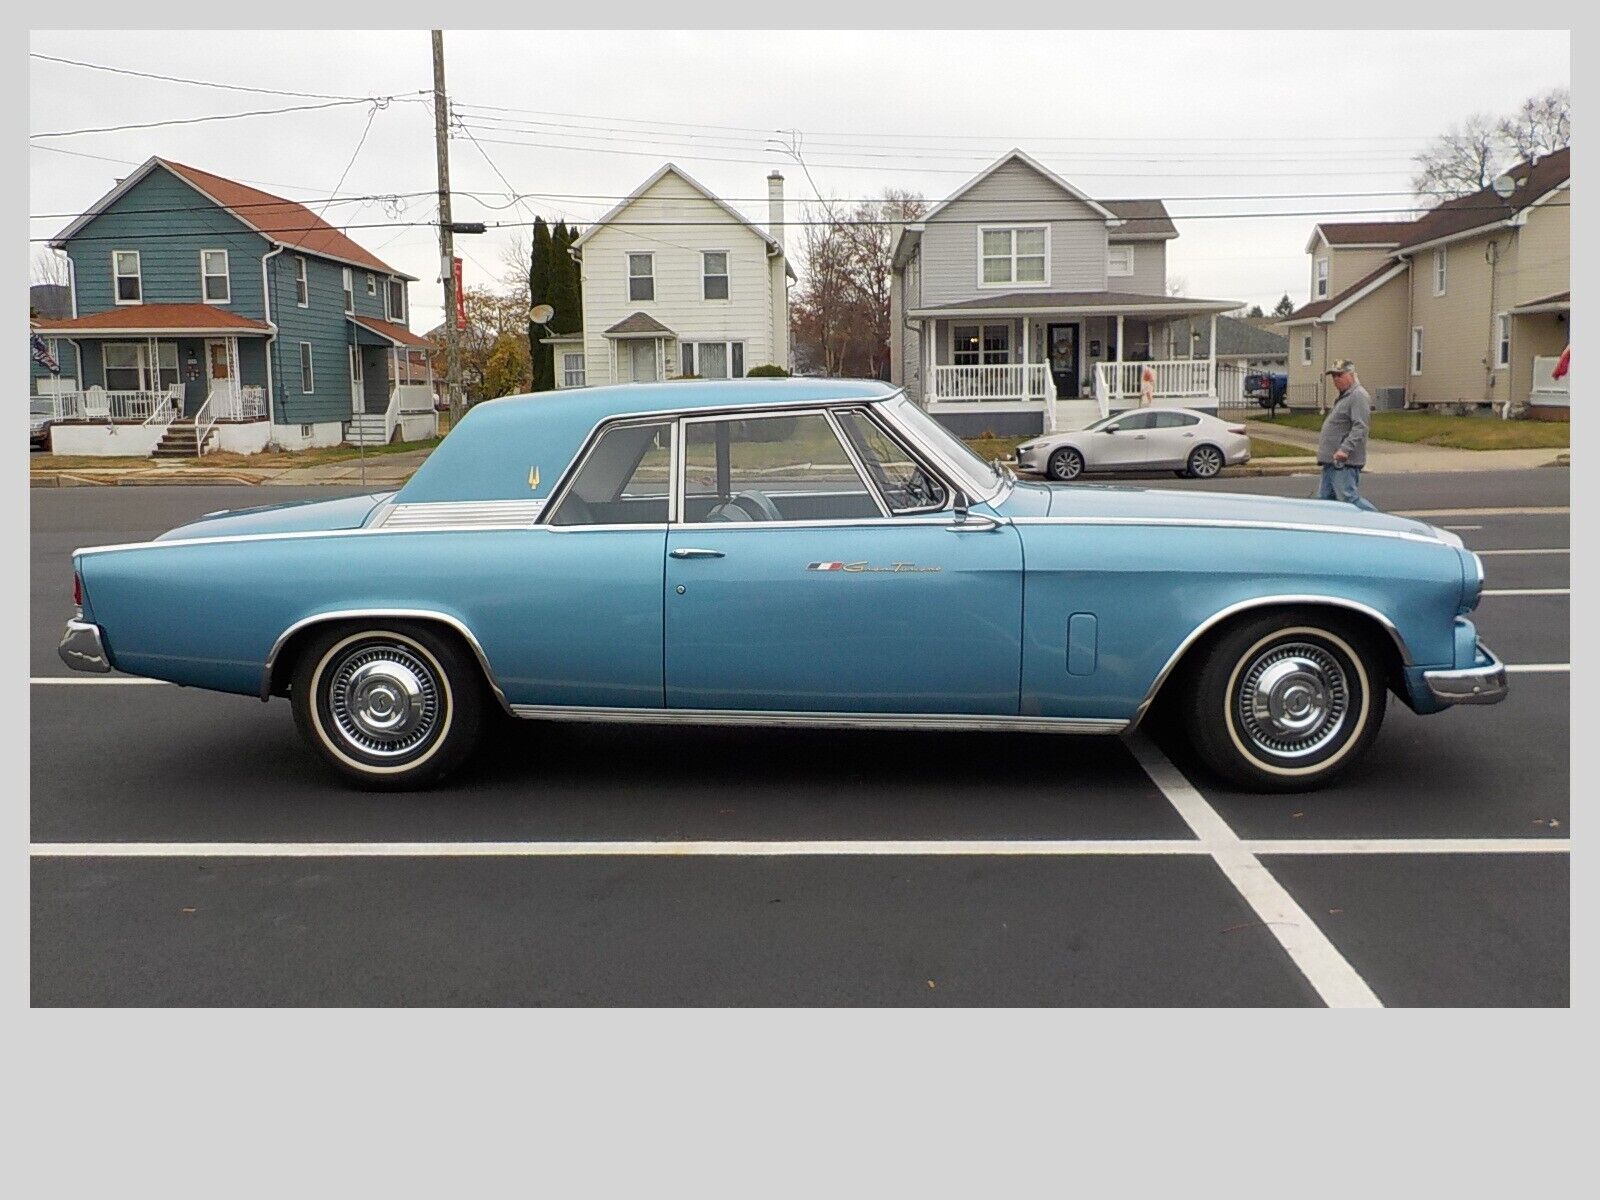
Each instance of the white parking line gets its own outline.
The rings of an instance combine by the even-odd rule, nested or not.
[[[1487,589],[1481,593],[1483,597],[1506,596],[1539,596],[1570,595],[1570,588],[1513,588],[1509,589]]]
[[[1418,510],[1396,510],[1393,515],[1419,518],[1432,517],[1459,517],[1521,515],[1557,515],[1570,513],[1570,506],[1544,506],[1503,507],[1445,508]]]
[[[1210,804],[1146,736],[1135,733],[1127,742],[1138,762],[1202,842],[1210,849],[1213,859],[1267,929],[1277,939],[1323,1001],[1331,1008],[1382,1008],[1382,1002],[1327,937]]]
[[[926,839],[922,840],[755,841],[749,840],[635,841],[297,842],[59,842],[30,844],[31,858],[224,858],[591,857],[1021,857],[1210,856],[1214,847],[1197,839],[1082,839],[1078,840],[1024,839]],[[1571,849],[1567,838],[1447,838],[1443,839],[1267,839],[1239,842],[1252,853],[1282,855],[1491,854],[1564,853]]]
[[[77,677],[30,677],[30,684],[43,686],[120,685],[142,685],[175,686],[166,681],[139,677],[125,676],[94,675]]]
[[[1479,557],[1498,556],[1553,555],[1570,555],[1570,548],[1531,548],[1529,549],[1502,549],[1480,550],[1474,551]]]
[[[1455,532],[1472,531],[1479,531],[1483,529],[1483,525],[1453,525],[1443,525],[1439,528]]]

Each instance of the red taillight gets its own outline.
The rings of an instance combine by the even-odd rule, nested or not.
[[[73,574],[73,601],[74,605],[80,608],[82,607],[82,586],[81,579],[77,573]]]
[[[1248,431],[1246,427],[1241,425],[1241,426],[1228,426],[1228,432],[1237,435],[1245,435]]]

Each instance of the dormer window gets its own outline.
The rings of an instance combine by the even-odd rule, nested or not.
[[[1314,299],[1324,299],[1328,296],[1329,284],[1329,261],[1325,256],[1315,259],[1315,278]]]
[[[142,302],[142,284],[140,251],[114,251],[112,255],[116,304],[138,304]]]
[[[1026,227],[980,227],[979,232],[981,259],[981,283],[985,286],[1025,284],[1044,284],[1048,282],[1048,226],[1030,226]]]

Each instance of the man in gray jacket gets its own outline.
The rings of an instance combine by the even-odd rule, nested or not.
[[[1327,371],[1338,391],[1338,397],[1321,427],[1317,455],[1321,476],[1318,498],[1342,501],[1368,511],[1376,511],[1375,507],[1358,493],[1361,470],[1365,466],[1371,403],[1368,393],[1358,382],[1354,362],[1340,359]]]

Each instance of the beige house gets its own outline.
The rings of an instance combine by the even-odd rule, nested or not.
[[[1568,413],[1566,380],[1554,380],[1550,373],[1570,336],[1570,150],[1565,150],[1507,171],[1500,186],[1444,203],[1413,222],[1324,223],[1315,227],[1306,248],[1311,261],[1309,302],[1280,323],[1289,338],[1290,404],[1316,407],[1332,398],[1323,373],[1335,359],[1351,358],[1379,407],[1457,404],[1527,407],[1531,416],[1564,421]]]
[[[761,228],[670,162],[585,231],[574,243],[582,278],[583,326],[581,334],[548,339],[555,352],[555,379],[557,388],[662,380],[692,375],[704,378],[737,378],[761,364],[788,365],[788,282],[795,276],[786,259],[783,242],[783,178],[776,170],[768,177],[769,231]]]

